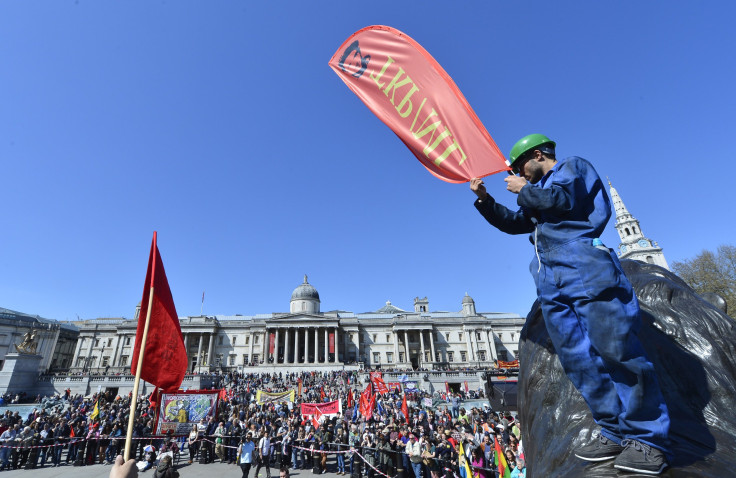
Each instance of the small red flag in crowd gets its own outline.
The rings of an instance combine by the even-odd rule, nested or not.
[[[406,398],[406,394],[404,394],[403,397],[401,408],[402,413],[404,414],[405,420],[409,423],[408,407]]]
[[[350,408],[354,405],[353,392],[350,388],[347,393],[347,403],[346,408]]]
[[[131,373],[136,374],[147,315],[149,311],[149,299],[151,303],[150,320],[143,358],[140,377],[147,382],[157,386],[165,392],[174,392],[180,387],[187,369],[187,356],[178,317],[161,258],[156,242],[156,232],[154,232],[138,322],[134,349],[131,365]]]

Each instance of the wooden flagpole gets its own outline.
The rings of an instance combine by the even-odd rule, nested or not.
[[[154,285],[157,246],[156,245],[156,232],[154,231],[152,254],[151,258],[152,262],[151,280],[148,305],[143,334],[140,347],[130,407],[130,412],[124,452],[124,459],[126,463],[129,460],[132,441],[132,434],[135,421],[135,414],[137,406],[137,401],[140,377],[141,373],[150,320],[152,311],[152,306],[154,294]]]

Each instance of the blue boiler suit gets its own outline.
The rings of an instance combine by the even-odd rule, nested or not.
[[[652,364],[648,359],[637,335],[641,322],[637,298],[614,252],[600,249],[592,245],[593,239],[600,237],[611,215],[610,201],[598,174],[589,162],[579,157],[571,157],[560,161],[536,184],[528,184],[520,190],[517,200],[520,209],[515,212],[499,204],[490,196],[475,202],[476,208],[491,225],[508,234],[530,233],[538,256],[533,258],[530,266],[547,330],[566,374],[586,401],[603,435],[617,443],[624,439],[634,439],[659,449],[670,456],[668,435],[670,419]]]

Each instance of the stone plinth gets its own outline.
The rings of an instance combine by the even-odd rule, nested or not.
[[[41,355],[10,353],[5,356],[5,360],[2,371],[0,371],[0,393],[4,393],[8,392],[15,393],[23,392],[32,393],[37,387],[40,364],[43,358]]]

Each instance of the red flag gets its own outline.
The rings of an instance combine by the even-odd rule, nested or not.
[[[150,406],[150,408],[157,408],[159,400],[160,392],[160,390],[156,387],[149,398]]]
[[[321,400],[324,400],[326,396],[324,390],[322,386],[320,389],[320,396]]]
[[[315,428],[319,428],[320,424],[320,419],[322,418],[323,414],[320,410],[319,408],[315,408],[315,412],[312,415],[312,424],[313,424]]]
[[[451,183],[467,182],[474,177],[481,177],[510,169],[503,155],[453,80],[424,48],[406,34],[388,26],[369,26],[354,33],[341,45],[330,60],[329,65],[355,94],[399,137],[425,167],[438,178]]]
[[[378,394],[383,394],[388,393],[388,388],[382,378],[382,372],[370,372],[370,378],[371,382],[375,389]]]
[[[359,404],[359,413],[367,420],[371,419],[374,403],[375,405],[375,397],[372,393],[372,386],[369,384],[366,388],[361,394]]]
[[[346,408],[348,408],[348,409],[352,407],[354,403],[353,395],[353,391],[352,390],[348,390],[347,397],[347,403]]]
[[[141,370],[141,378],[146,381],[161,388],[165,392],[177,391],[181,384],[187,369],[187,356],[178,318],[160,254],[156,242],[157,236],[154,232],[138,322],[134,349],[131,364],[131,373],[136,374],[151,292],[153,288],[150,319]]]
[[[70,437],[73,438],[76,436],[74,431],[74,427],[72,426],[71,425]]]
[[[407,425],[409,422],[409,416],[408,407],[406,399],[406,394],[404,394],[403,397],[401,408],[401,410],[407,422]]]
[[[298,396],[301,397],[302,395],[302,380],[300,377],[298,380]]]

